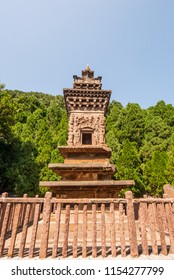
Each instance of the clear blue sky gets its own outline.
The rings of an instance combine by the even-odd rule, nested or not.
[[[27,91],[36,91],[54,94],[62,94],[62,88],[72,87],[74,74],[81,75],[81,71],[88,63],[97,76],[103,76],[103,89],[112,89],[112,99],[119,101],[125,106],[129,102],[139,103],[142,109],[154,105],[160,100],[174,104],[174,0],[0,0],[0,81],[6,84],[6,88]]]

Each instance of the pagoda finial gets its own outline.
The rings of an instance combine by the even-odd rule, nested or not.
[[[90,71],[90,68],[88,63],[85,69],[85,70]]]

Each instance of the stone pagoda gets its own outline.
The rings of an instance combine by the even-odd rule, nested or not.
[[[85,70],[82,71],[82,77],[73,76],[74,79],[73,88],[66,88],[63,90],[69,122],[68,131],[68,145],[59,147],[58,148],[64,159],[64,163],[50,164],[47,166],[63,178],[61,181],[47,182],[40,182],[40,186],[49,186],[54,192],[58,198],[107,198],[118,197],[119,190],[134,184],[134,181],[130,180],[120,181],[111,179],[116,170],[115,171],[115,166],[110,163],[109,159],[111,155],[111,149],[105,144],[105,137],[106,115],[110,98],[111,92],[110,90],[103,90],[101,82],[102,77],[94,77],[94,72],[87,66]]]

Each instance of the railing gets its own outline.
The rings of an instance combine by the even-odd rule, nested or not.
[[[91,256],[94,258],[100,255],[104,258],[110,255],[114,257],[120,254],[124,257],[129,254],[133,257],[137,257],[141,254],[165,254],[174,253],[174,199],[165,198],[150,198],[132,199],[132,192],[126,192],[126,199],[62,199],[52,198],[52,194],[49,191],[44,198],[29,198],[26,196],[22,198],[9,198],[5,192],[0,199],[0,257],[38,257],[42,259],[52,255],[53,258],[60,257],[65,258],[69,256],[77,257],[81,256],[84,258]]]

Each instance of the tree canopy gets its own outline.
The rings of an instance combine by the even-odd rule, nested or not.
[[[0,84],[0,188],[0,192],[8,191],[12,195],[21,195],[24,193],[31,195],[38,193],[42,195],[47,189],[39,187],[39,181],[44,180],[60,180],[60,177],[47,168],[48,164],[63,162],[63,159],[56,147],[66,145],[68,132],[68,120],[64,102],[63,96],[59,95],[55,96],[38,92],[24,92],[16,90],[9,90],[5,89],[3,84]],[[136,197],[145,194],[156,196],[161,196],[163,185],[167,183],[174,184],[174,108],[171,104],[167,104],[163,101],[159,101],[157,104],[146,109],[142,109],[138,104],[133,103],[129,103],[124,108],[120,102],[112,101],[109,106],[106,122],[106,140],[107,144],[112,150],[111,162],[116,165],[116,172],[113,178],[122,180],[131,179],[135,180],[135,185],[131,189]]]

